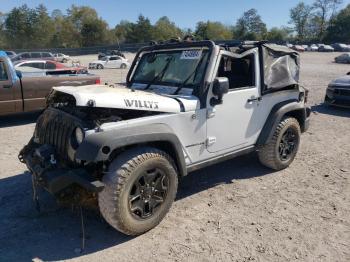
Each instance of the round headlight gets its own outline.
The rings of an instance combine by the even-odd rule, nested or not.
[[[80,128],[78,126],[75,130],[75,139],[78,145],[79,145],[83,142],[84,136],[84,131]]]

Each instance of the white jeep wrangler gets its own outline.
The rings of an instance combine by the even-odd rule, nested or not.
[[[194,170],[256,150],[262,164],[275,170],[284,169],[291,164],[299,148],[300,136],[308,127],[310,111],[305,105],[308,92],[299,86],[299,53],[285,47],[255,42],[217,44],[211,41],[188,42],[188,41],[149,45],[138,52],[128,73],[125,86],[110,87],[103,85],[94,85],[79,87],[55,87],[47,100],[47,108],[38,119],[33,137],[19,154],[19,159],[27,165],[32,174],[35,186],[42,186],[60,200],[82,204],[97,200],[100,211],[107,222],[116,229],[128,235],[138,235],[152,229],[163,219],[175,199],[179,179]]]

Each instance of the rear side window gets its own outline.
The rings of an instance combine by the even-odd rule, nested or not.
[[[42,53],[42,57],[51,57],[53,56],[49,53],[47,52],[43,52],[45,53]]]
[[[41,58],[41,57],[40,53],[31,53],[31,57],[34,58]]]
[[[55,64],[50,62],[46,62],[46,69],[56,69],[56,65]]]
[[[8,80],[8,76],[5,66],[4,62],[0,62],[0,81],[3,81]]]
[[[26,67],[24,66],[31,67],[39,69],[44,69],[44,63],[40,62],[34,62],[30,63],[25,63],[20,66],[21,67]]]

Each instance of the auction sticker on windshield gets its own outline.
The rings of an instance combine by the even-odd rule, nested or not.
[[[202,50],[186,50],[182,52],[180,60],[181,59],[198,59],[200,58],[202,54]]]

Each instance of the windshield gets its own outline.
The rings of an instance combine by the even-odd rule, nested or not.
[[[176,86],[180,86],[185,83],[184,88],[194,88],[200,84],[204,76],[209,55],[208,50],[196,49],[192,49],[190,50],[179,50],[162,52],[150,53],[143,55],[138,65],[133,77],[132,82],[137,83],[149,84],[150,82],[157,85]]]

